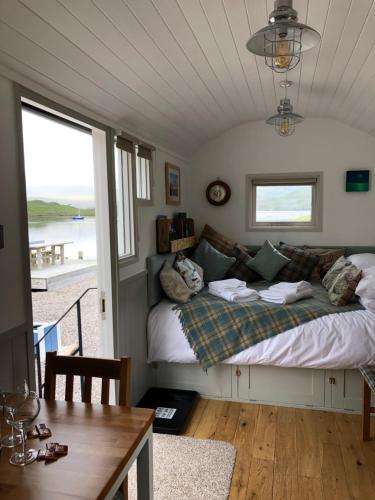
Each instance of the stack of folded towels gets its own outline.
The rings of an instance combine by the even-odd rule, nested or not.
[[[311,284],[305,281],[301,281],[295,283],[283,282],[273,285],[266,290],[259,291],[260,298],[265,301],[280,304],[289,304],[297,301],[302,299],[312,297],[313,291]]]
[[[257,300],[259,297],[258,293],[254,290],[246,287],[246,282],[233,278],[234,279],[229,279],[210,282],[208,286],[209,293],[218,297],[220,297],[230,302],[242,303]]]

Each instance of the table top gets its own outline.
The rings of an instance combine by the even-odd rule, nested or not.
[[[52,430],[52,437],[46,440],[33,439],[27,441],[27,447],[36,449],[45,448],[45,442],[58,442],[69,446],[69,454],[53,462],[36,461],[24,467],[19,467],[9,464],[9,458],[15,449],[2,449],[0,455],[0,498],[4,500],[26,499],[31,500],[52,500],[71,498],[90,499],[103,498],[110,489],[115,480],[154,421],[154,411],[148,409],[59,401],[49,401],[41,400],[41,411],[35,423],[44,423]]]
[[[71,244],[74,242],[72,241],[62,241],[64,242],[46,243],[40,243],[30,244],[29,246],[29,250],[35,250],[42,249],[48,247],[61,246]]]

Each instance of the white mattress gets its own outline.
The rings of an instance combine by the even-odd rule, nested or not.
[[[254,346],[250,347],[227,359],[223,363],[235,365],[271,365],[289,367],[324,368],[337,369],[344,368],[348,369],[368,365],[375,365],[375,314],[367,310],[349,312],[327,315],[304,324],[263,341]],[[148,362],[198,363],[198,362],[184,334],[176,312],[172,310],[175,304],[164,299],[150,311],[148,322]]]

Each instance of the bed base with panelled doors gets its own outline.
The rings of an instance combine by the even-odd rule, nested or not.
[[[290,368],[270,366],[237,366],[221,364],[208,369],[206,374],[199,365],[189,364],[167,363],[152,363],[153,382],[154,386],[198,391],[203,398],[277,405],[360,413],[362,406],[362,378],[358,370],[332,370],[301,368]]]

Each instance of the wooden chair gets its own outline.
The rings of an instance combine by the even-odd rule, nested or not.
[[[375,366],[369,366],[358,369],[363,377],[364,381],[363,404],[363,412],[362,416],[363,428],[363,441],[369,441],[370,439],[371,417],[371,413],[375,413],[375,407],[371,407],[371,393],[374,392],[375,394]]]
[[[92,381],[93,377],[102,379],[101,394],[101,404],[109,404],[109,394],[110,380],[119,380],[119,405],[124,406],[130,406],[131,359],[128,357],[123,357],[119,360],[98,358],[67,356],[61,356],[54,352],[46,352],[45,380],[45,387],[44,398],[50,400],[55,400],[56,384],[56,375],[66,375],[65,390],[65,401],[69,402],[73,401],[73,392],[74,376],[84,377],[82,402],[91,403]],[[123,495],[126,500],[128,497],[128,478],[126,477],[123,484]]]

